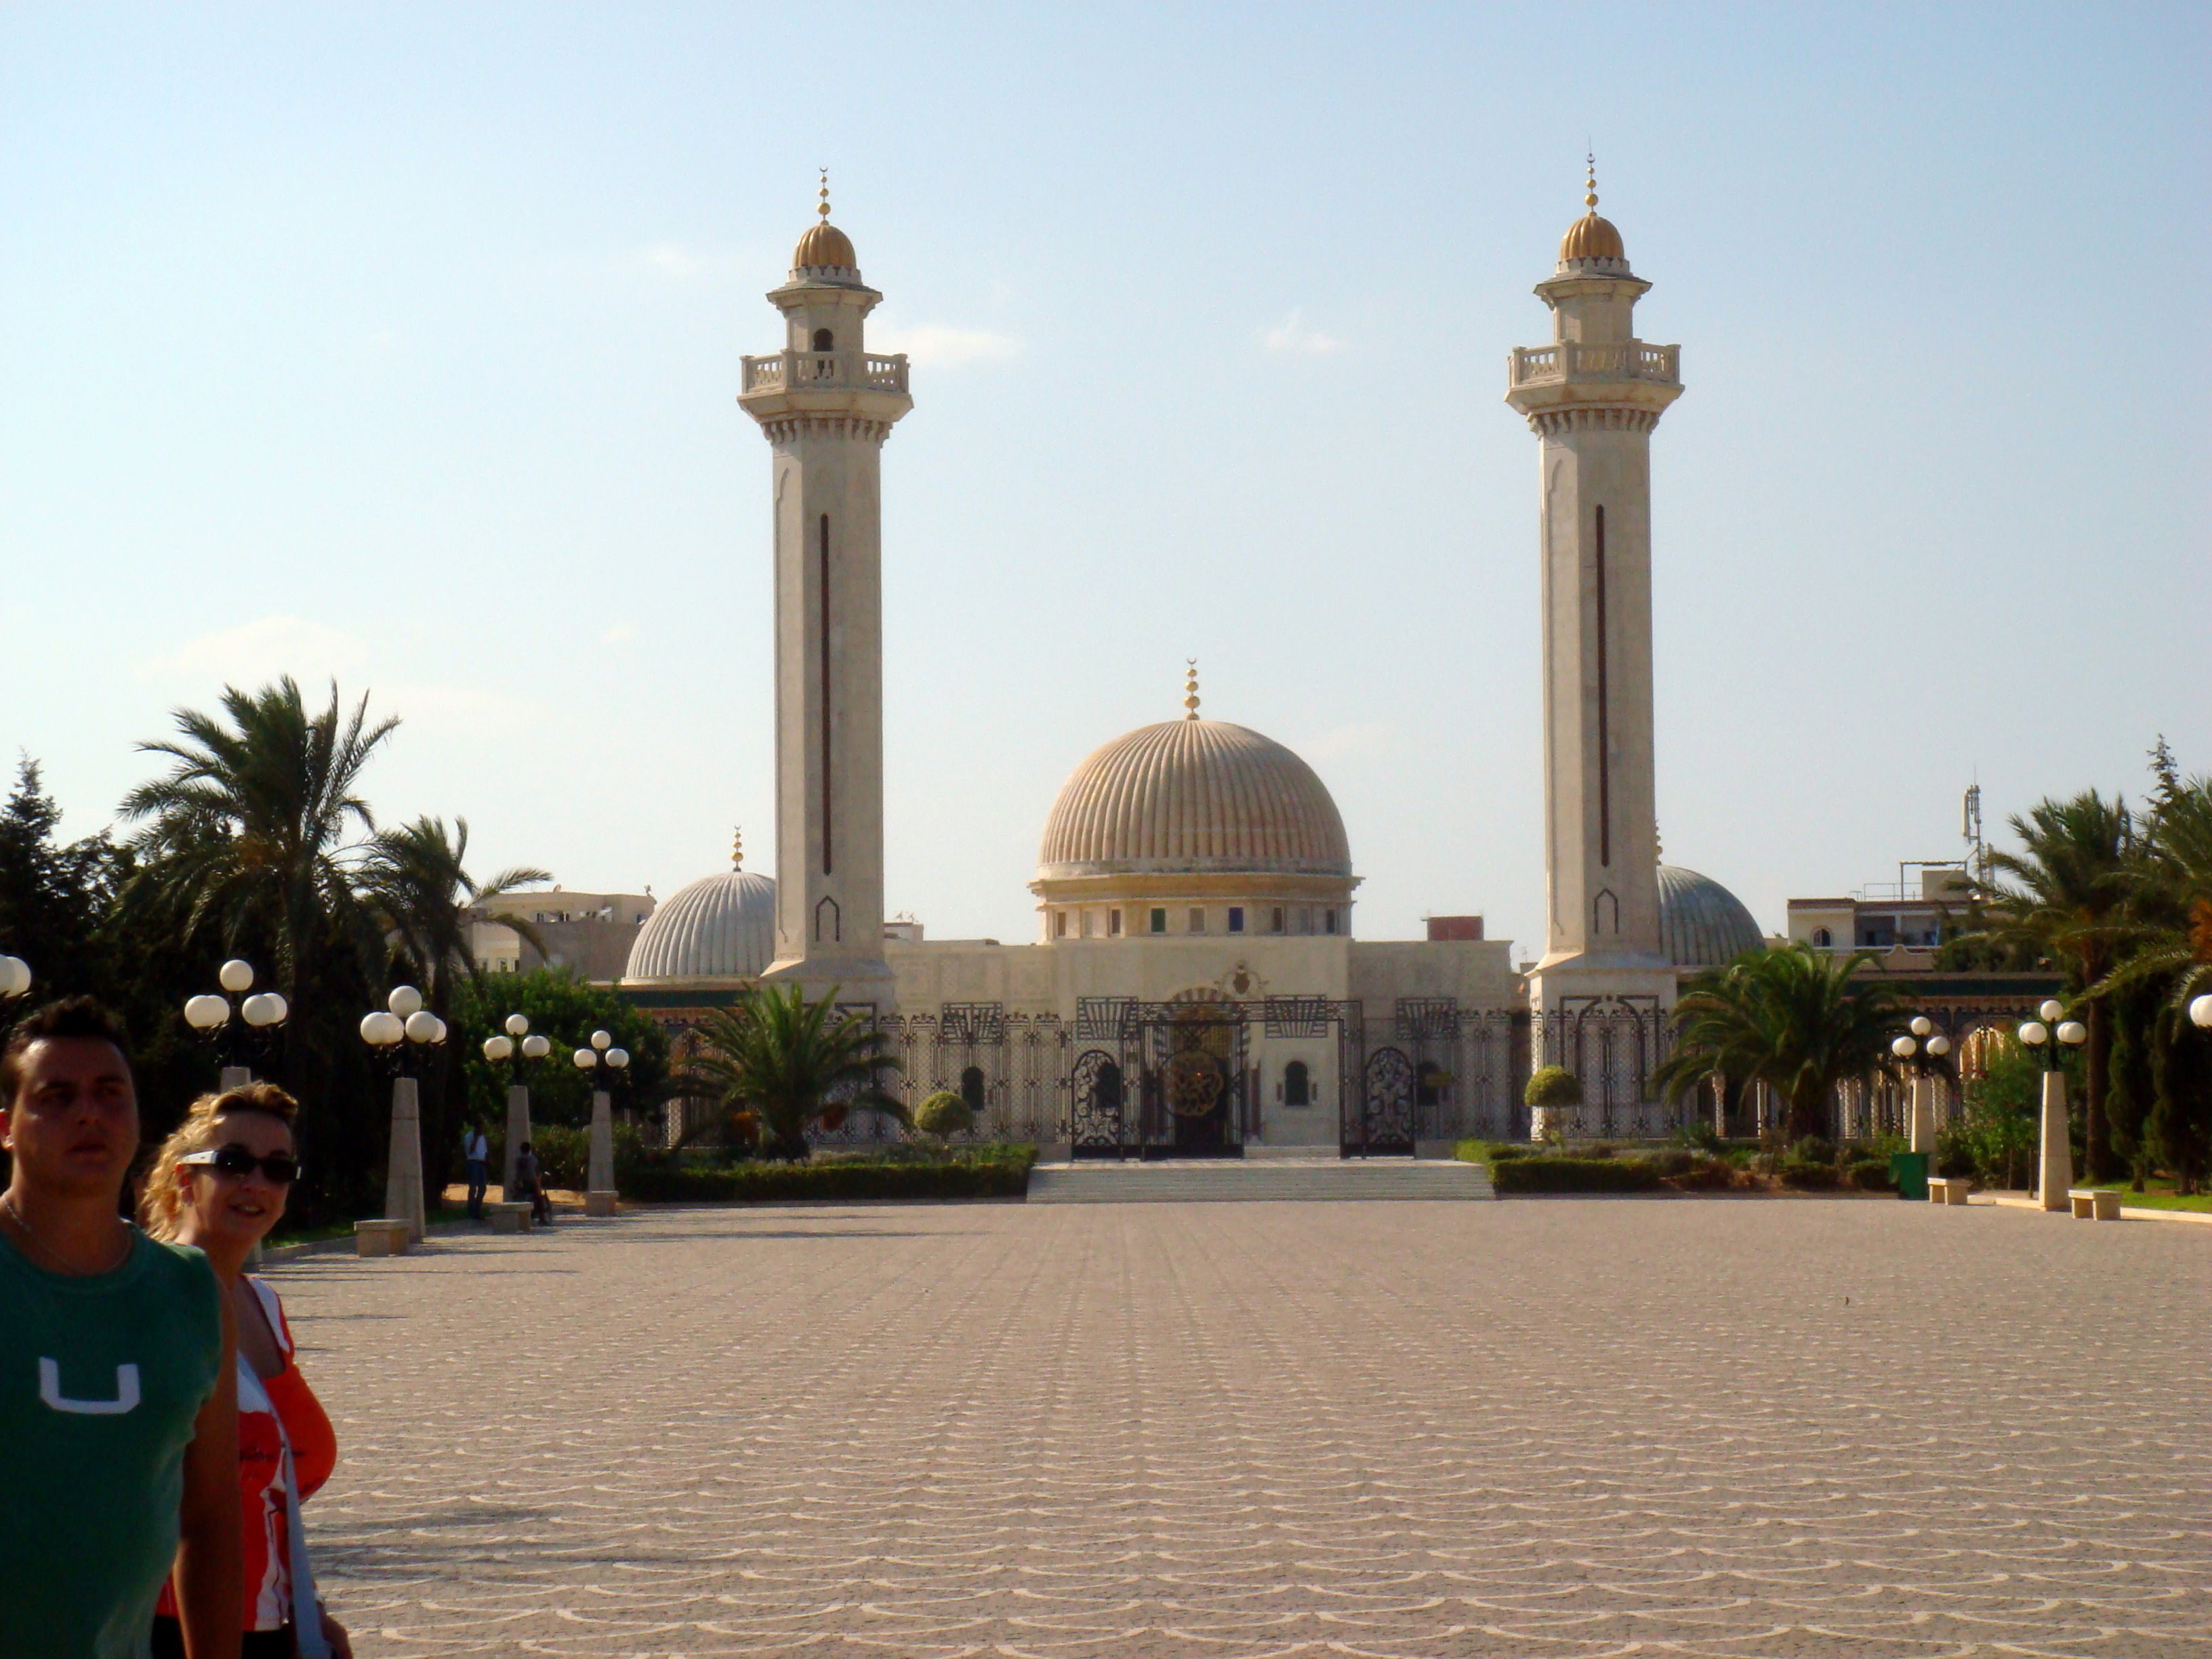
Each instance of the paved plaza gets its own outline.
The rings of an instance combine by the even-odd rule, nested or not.
[[[309,1369],[339,1425],[343,1462],[309,1512],[328,1591],[365,1657],[422,1655],[1196,1656],[2212,1656],[2212,1229],[1858,1200],[1515,1200],[1494,1202],[689,1209],[569,1224],[550,1236],[446,1241],[401,1261],[318,1257],[274,1270]]]

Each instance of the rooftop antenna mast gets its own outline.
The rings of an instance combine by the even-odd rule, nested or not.
[[[1988,853],[1984,837],[1981,792],[1977,777],[1964,795],[1962,833],[1970,850],[1968,864],[1970,879],[1977,889],[1986,889],[1988,872]]]

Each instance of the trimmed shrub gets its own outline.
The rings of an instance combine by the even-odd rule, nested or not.
[[[1524,1091],[1524,1103],[1529,1107],[1559,1108],[1581,1105],[1584,1097],[1578,1079],[1563,1066],[1546,1066],[1538,1068],[1532,1073]]]
[[[1644,1192],[1660,1190],[1664,1184],[1659,1173],[1641,1160],[1540,1156],[1519,1158],[1492,1164],[1492,1185],[1499,1194]]]
[[[1869,1158],[1856,1158],[1844,1166],[1843,1176],[1848,1184],[1857,1190],[1871,1192],[1895,1191],[1895,1180],[1887,1161]]]
[[[1670,1178],[1668,1184],[1680,1191],[1711,1191],[1732,1189],[1737,1183],[1736,1173],[1728,1163],[1714,1158],[1698,1158],[1681,1173]]]
[[[1647,1166],[1661,1176],[1668,1178],[1679,1177],[1689,1172],[1699,1161],[1698,1154],[1675,1147],[1634,1155],[1631,1160]]]
[[[962,1096],[951,1091],[939,1091],[924,1098],[913,1116],[915,1129],[945,1140],[973,1128],[975,1115]]]
[[[1840,1173],[1832,1163],[1820,1163],[1792,1158],[1784,1159],[1778,1170],[1778,1177],[1785,1186],[1802,1190],[1832,1190],[1839,1185]]]
[[[939,1158],[859,1157],[793,1163],[758,1161],[720,1167],[690,1166],[670,1160],[631,1170],[621,1187],[624,1196],[642,1202],[787,1202],[797,1200],[972,1200],[1024,1197],[1036,1150],[1035,1146],[981,1146]]]

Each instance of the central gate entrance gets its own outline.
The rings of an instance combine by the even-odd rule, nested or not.
[[[1079,1006],[1078,1040],[1085,1046],[1071,1073],[1068,1122],[1072,1155],[1082,1158],[1240,1158],[1253,1131],[1254,1110],[1247,1012],[1233,1003],[1205,1001],[1150,1003],[1130,999],[1085,999]]]

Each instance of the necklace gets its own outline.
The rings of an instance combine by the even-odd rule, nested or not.
[[[117,1218],[123,1234],[118,1241],[121,1247],[112,1260],[88,1273],[52,1250],[39,1238],[9,1194],[0,1193],[0,1211],[3,1211],[13,1229],[38,1256],[42,1256],[63,1273],[73,1276],[96,1276],[114,1271],[128,1258],[131,1243],[131,1229]]]

